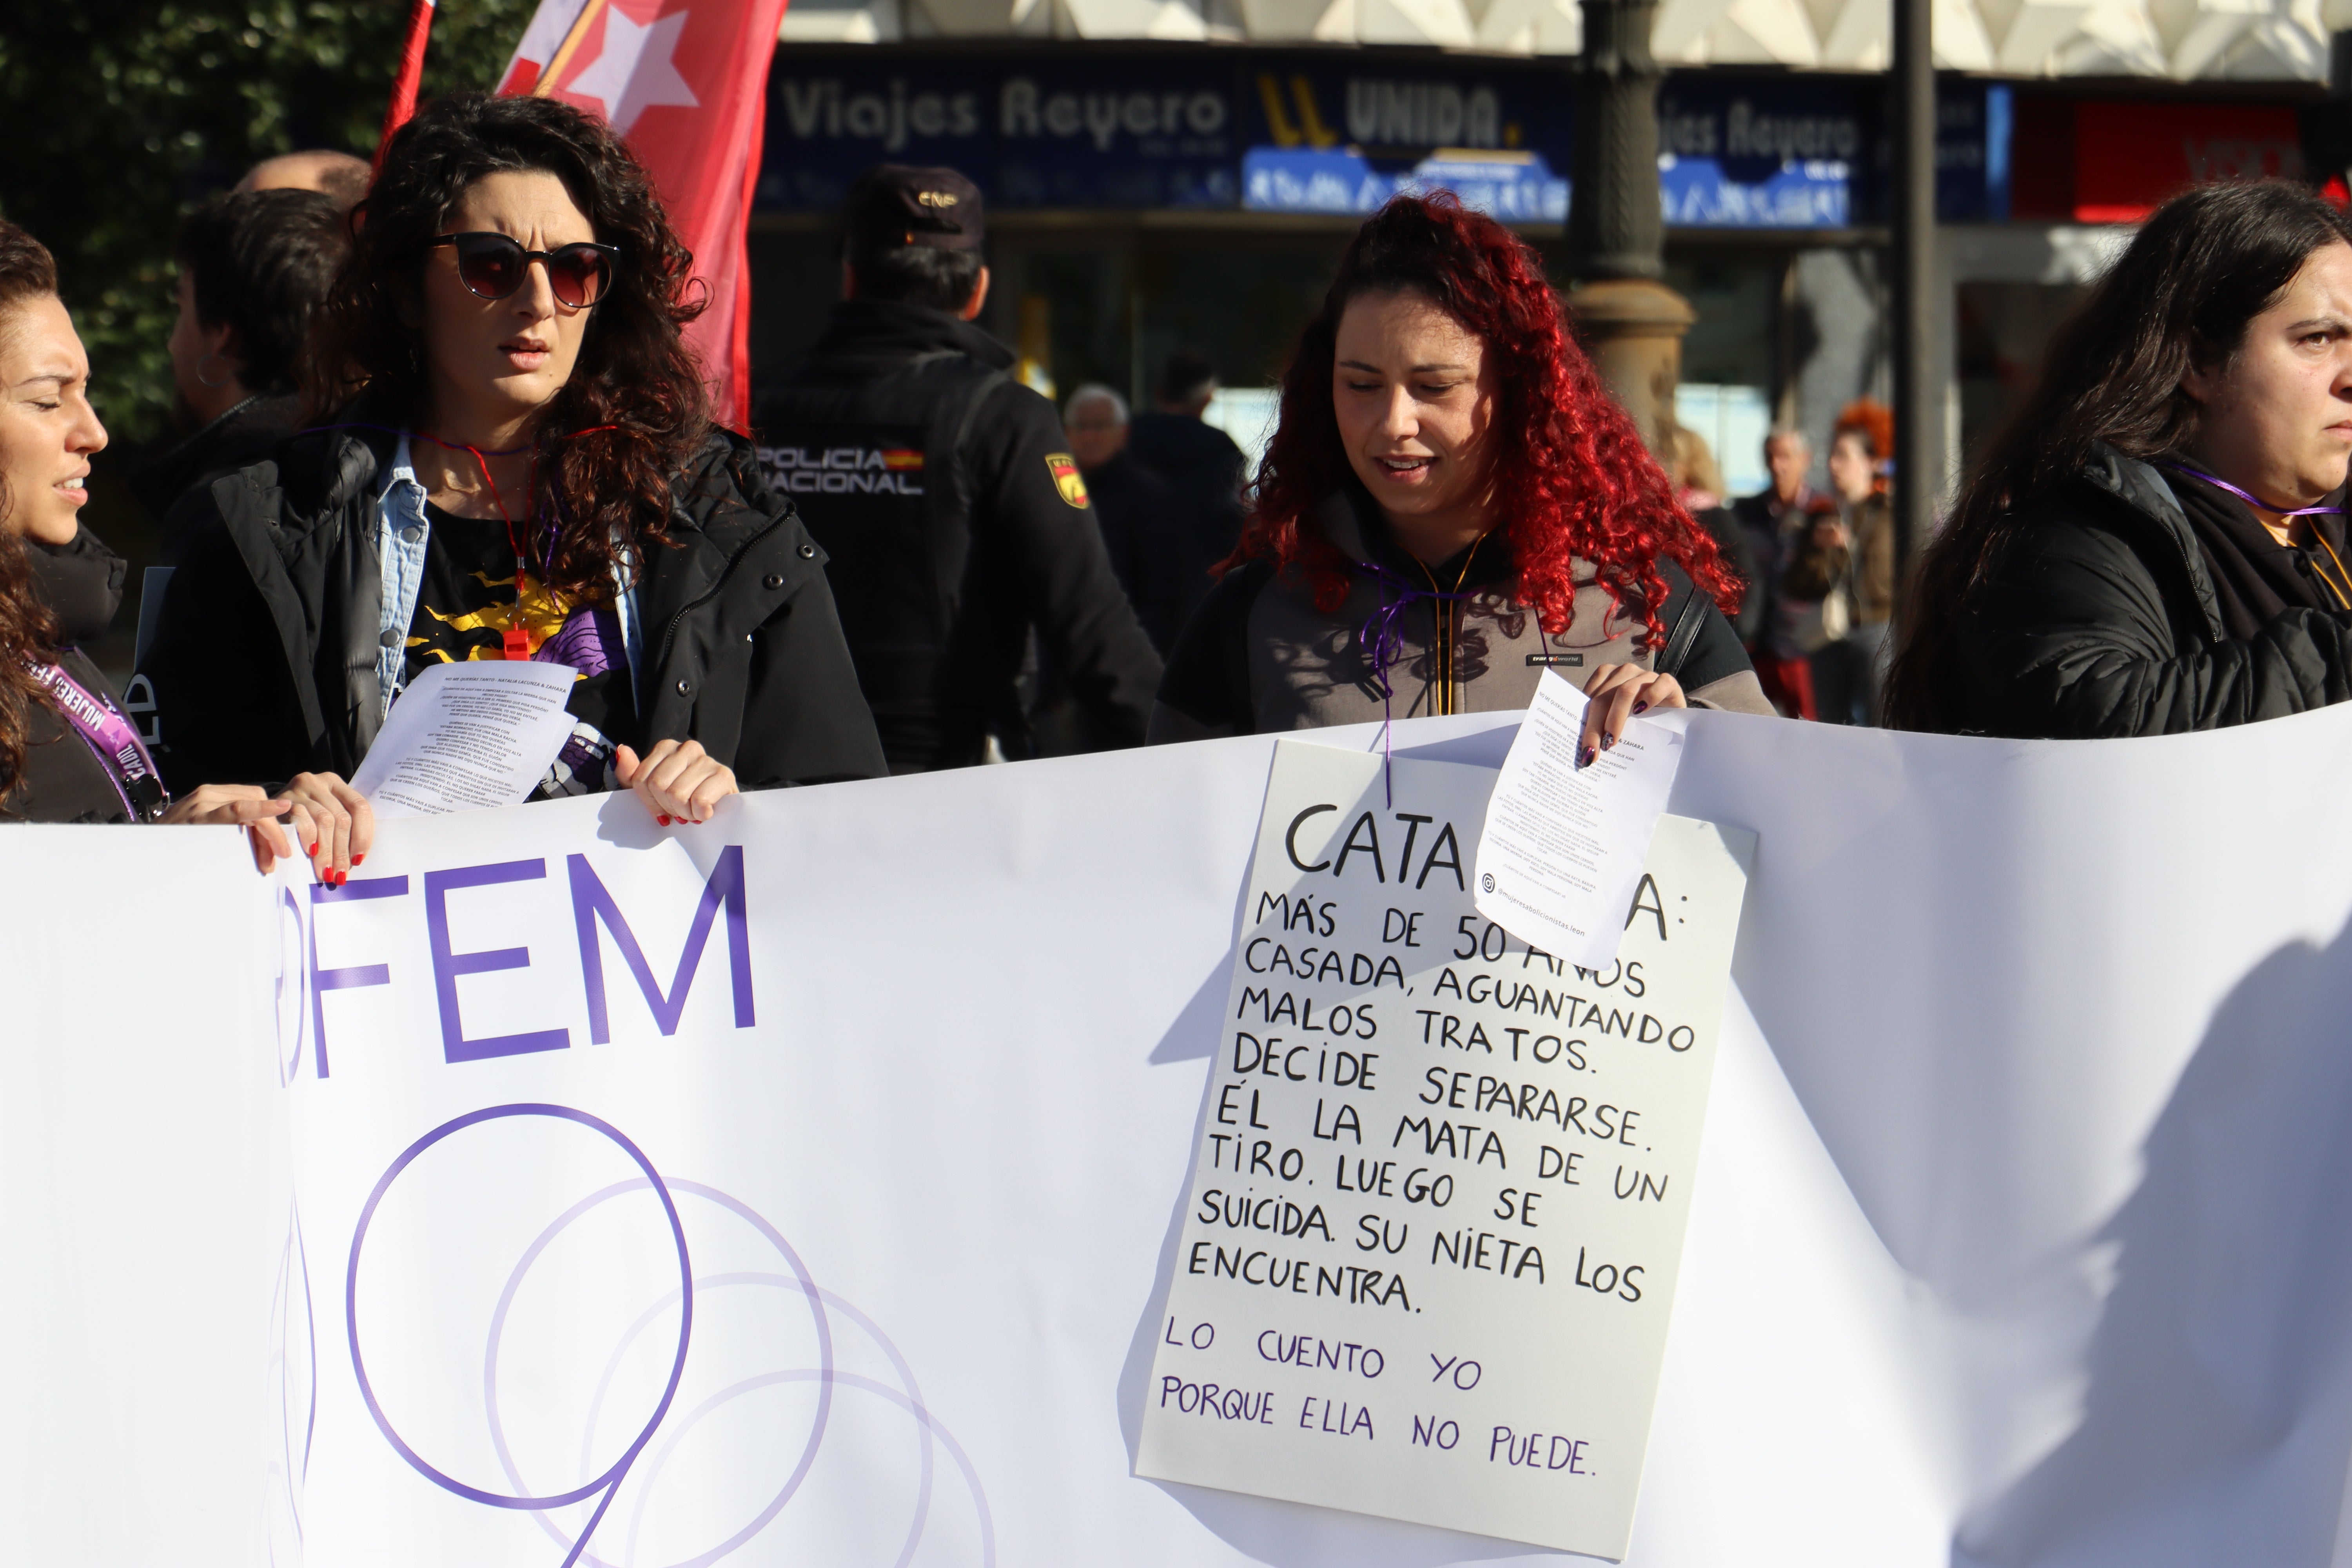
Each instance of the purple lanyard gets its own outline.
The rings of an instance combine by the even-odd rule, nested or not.
[[[29,666],[34,676],[46,689],[54,706],[88,746],[106,772],[132,823],[148,822],[160,818],[171,799],[137,731],[106,695],[90,693],[56,664]]]
[[[1392,759],[1390,744],[1393,689],[1388,672],[1402,655],[1402,638],[1397,622],[1409,606],[1420,599],[1436,602],[1467,601],[1475,595],[1468,592],[1447,593],[1414,584],[1401,574],[1369,560],[1350,563],[1354,569],[1386,588],[1395,588],[1398,596],[1391,600],[1384,592],[1381,606],[1367,618],[1358,634],[1357,641],[1369,654],[1374,680],[1383,699],[1383,773],[1388,805],[1393,805]]]
[[[2318,515],[2336,515],[2344,513],[2347,509],[2337,506],[2320,505],[2296,509],[2278,508],[2260,500],[2250,492],[2215,476],[2179,464],[2164,464],[2168,470],[2208,483],[2238,498],[2252,507],[2287,518]]]

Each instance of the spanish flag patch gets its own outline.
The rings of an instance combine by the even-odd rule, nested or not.
[[[886,447],[878,450],[884,468],[891,471],[921,471],[925,465],[925,454],[919,449]]]
[[[1073,508],[1086,509],[1090,501],[1081,475],[1074,458],[1068,454],[1051,454],[1045,459],[1059,493],[1064,500]]]

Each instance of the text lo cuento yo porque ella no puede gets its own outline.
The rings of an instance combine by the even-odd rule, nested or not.
[[[1612,962],[1583,968],[1528,945],[1474,909],[1472,863],[1496,771],[1288,742],[1276,747],[1171,1279],[1145,1406],[1138,1473],[1385,1516],[1614,1558],[1624,1555],[1652,1415],[1752,838],[1735,829],[1661,817]]]

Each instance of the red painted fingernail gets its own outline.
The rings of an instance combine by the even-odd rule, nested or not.
[[[670,825],[672,820],[670,816],[667,815],[657,815],[657,821],[660,825],[667,826]]]
[[[306,846],[306,855],[315,858],[319,852],[319,846],[315,844]]]
[[[354,854],[352,858],[354,867],[363,863],[365,857],[364,853]]]

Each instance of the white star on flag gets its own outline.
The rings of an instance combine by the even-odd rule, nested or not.
[[[698,100],[676,68],[673,57],[689,12],[678,10],[641,26],[615,6],[606,6],[603,47],[598,57],[560,89],[567,96],[597,100],[615,131],[627,135],[644,109],[658,105],[698,107]]]

